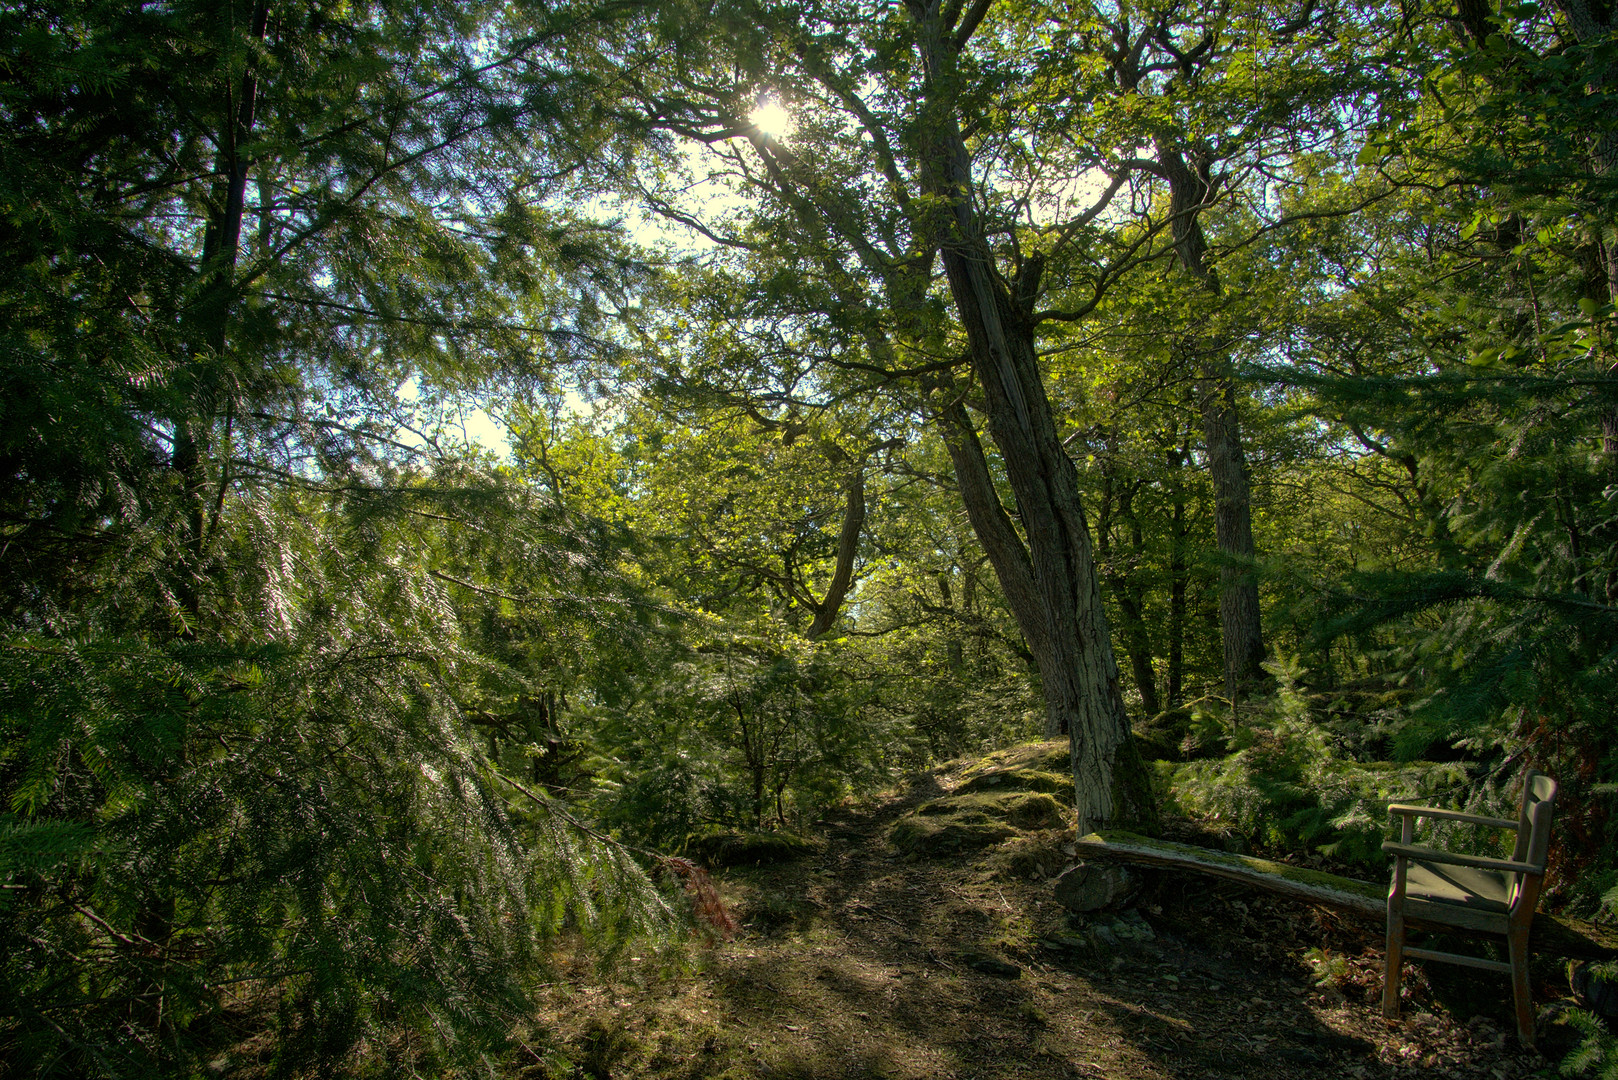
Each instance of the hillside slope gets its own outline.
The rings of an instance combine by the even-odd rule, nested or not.
[[[1421,981],[1401,1026],[1384,1024],[1372,999],[1379,990],[1379,942],[1365,930],[1303,905],[1257,896],[1237,885],[1171,874],[1145,880],[1131,902],[1096,915],[1071,915],[1055,903],[1048,879],[1069,861],[1060,792],[1065,745],[1035,744],[919,776],[903,795],[829,819],[816,852],[784,864],[723,871],[718,881],[744,928],[736,938],[703,951],[681,972],[650,957],[632,961],[610,985],[584,975],[556,984],[513,1066],[524,1077],[765,1078],[876,1080],[933,1077],[1103,1078],[1390,1078],[1414,1075],[1508,1080],[1537,1073],[1547,1062],[1506,1039],[1505,982],[1474,975],[1441,1003]]]

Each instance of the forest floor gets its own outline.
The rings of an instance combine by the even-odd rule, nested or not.
[[[1147,875],[1133,901],[1100,914],[1072,915],[1055,902],[1048,878],[1073,861],[1062,851],[1072,831],[1022,828],[984,847],[915,844],[914,824],[947,819],[952,795],[984,779],[983,764],[958,763],[918,777],[901,794],[827,818],[815,852],[790,862],[719,872],[719,888],[743,930],[676,965],[650,956],[627,961],[609,983],[582,966],[556,983],[512,1065],[525,1080],[644,1077],[689,1080],[907,1080],[911,1078],[1210,1078],[1513,1078],[1555,1075],[1553,1061],[1519,1047],[1511,1031],[1506,979],[1448,967],[1415,978],[1400,1023],[1380,1016],[1381,933],[1334,913],[1210,878],[1174,873]],[[1554,993],[1554,960],[1541,978],[1541,1013]]]

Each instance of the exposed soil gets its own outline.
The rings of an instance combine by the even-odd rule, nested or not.
[[[1380,934],[1332,913],[1207,878],[1166,873],[1147,878],[1128,906],[1092,916],[1072,916],[1053,901],[1048,878],[1072,860],[1062,852],[1073,836],[1059,829],[1023,830],[983,847],[901,853],[894,826],[963,785],[981,791],[980,772],[957,766],[922,777],[900,796],[826,820],[818,851],[781,865],[724,871],[716,879],[744,929],[681,967],[651,957],[630,961],[610,985],[583,973],[554,986],[515,1066],[525,1077],[788,1078],[1144,1078],[1461,1077],[1501,1080],[1554,1073],[1546,1057],[1520,1048],[1511,1032],[1506,978],[1447,968],[1414,978],[1402,1021],[1390,1024],[1380,1017]],[[1552,966],[1542,989],[1552,996]]]

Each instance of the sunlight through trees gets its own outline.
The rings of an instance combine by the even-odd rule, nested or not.
[[[220,1032],[249,1012],[278,1074],[486,1072],[556,957],[607,956],[637,935],[676,936],[690,919],[682,854],[798,830],[916,769],[1040,736],[1068,739],[1075,828],[1154,827],[1173,814],[1214,818],[1279,852],[1376,862],[1387,802],[1421,796],[1496,813],[1528,765],[1561,779],[1554,903],[1591,914],[1618,898],[1618,343],[1618,9],[1609,4],[1042,3],[1037,0],[471,3],[43,2],[0,10],[0,811],[0,1056],[18,1076],[194,1076],[223,1053]]]

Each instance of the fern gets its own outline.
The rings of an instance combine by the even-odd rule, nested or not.
[[[1282,658],[1265,664],[1276,683],[1274,694],[1238,716],[1203,721],[1219,724],[1228,753],[1223,757],[1186,763],[1175,768],[1168,785],[1171,804],[1182,813],[1202,817],[1278,847],[1316,850],[1344,861],[1380,867],[1384,861],[1379,845],[1387,836],[1387,806],[1391,802],[1430,798],[1435,792],[1470,792],[1471,776],[1463,764],[1414,762],[1401,764],[1359,760],[1349,743],[1351,738],[1316,718],[1302,684],[1305,672],[1295,659]],[[1432,829],[1434,835],[1455,831],[1440,824]]]

